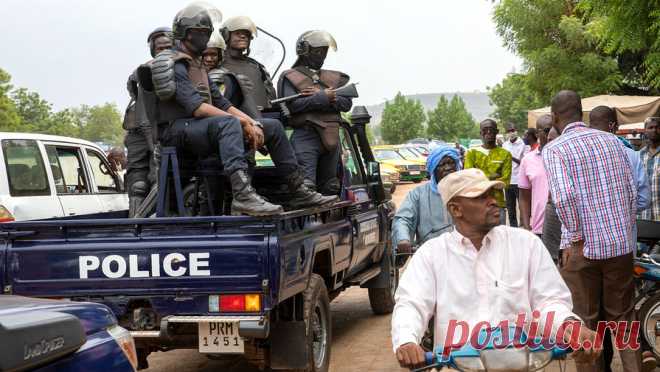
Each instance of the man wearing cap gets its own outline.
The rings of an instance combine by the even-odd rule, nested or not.
[[[442,202],[441,196],[437,188],[437,183],[450,173],[460,170],[461,166],[459,154],[456,149],[448,146],[439,146],[432,151],[427,160],[427,167],[428,173],[431,177],[431,181],[417,187],[408,193],[402,204],[398,208],[392,224],[392,243],[400,253],[412,253],[412,241],[419,247],[428,240],[452,229],[451,219]]]
[[[524,314],[528,325],[535,310],[540,312],[539,329],[544,329],[547,320],[554,334],[564,322],[579,322],[579,318],[572,312],[571,293],[561,277],[549,254],[538,237],[529,231],[499,225],[500,209],[493,193],[506,187],[502,181],[490,181],[480,169],[467,169],[447,175],[438,185],[442,199],[454,222],[455,229],[428,241],[416,252],[402,276],[395,297],[396,303],[392,319],[392,339],[394,351],[402,367],[418,367],[424,364],[424,353],[419,344],[431,316],[435,317],[435,349],[445,346],[449,322],[465,322],[470,333],[477,323],[484,321],[495,327],[504,320],[514,325],[519,314]],[[595,340],[595,333],[580,323],[579,340]],[[576,357],[591,361],[599,354],[595,349],[585,348],[584,352],[576,353]],[[564,340],[570,340],[574,327],[565,327]],[[461,336],[459,327],[454,334],[454,341]]]

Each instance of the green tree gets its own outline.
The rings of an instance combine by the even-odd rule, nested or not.
[[[111,103],[107,103],[102,105],[91,106],[83,105],[78,108],[70,111],[73,118],[72,122],[78,129],[79,133],[79,137],[94,142],[105,142],[114,145],[121,145],[124,133],[121,122],[122,117],[115,104]]]
[[[449,102],[444,96],[440,96],[435,109],[428,112],[427,135],[428,137],[450,141],[457,141],[461,138],[471,138],[478,135],[478,127],[473,117],[468,111],[462,98],[455,94]]]
[[[80,133],[76,124],[76,118],[71,109],[66,109],[54,113],[49,117],[48,134],[73,137],[80,137],[79,134]]]
[[[48,134],[48,126],[52,108],[50,103],[40,97],[38,93],[29,91],[25,88],[19,88],[12,91],[11,95],[18,113],[21,118],[22,126],[21,131]]]
[[[504,45],[524,60],[524,71],[522,75],[526,86],[540,101],[547,104],[556,92],[563,89],[573,89],[585,97],[600,94],[616,92],[623,80],[616,59],[604,53],[598,46],[599,41],[593,25],[589,23],[582,12],[576,6],[577,2],[562,0],[502,0],[495,6],[494,17],[497,32],[504,39]],[[509,112],[515,108],[499,108]]]
[[[8,73],[1,69],[0,70],[0,131],[11,131],[13,132],[21,130],[21,120],[14,103],[9,94],[13,87],[9,84],[11,77]]]
[[[578,6],[584,11],[586,20],[593,26],[594,33],[599,37],[600,45],[604,51],[616,56],[620,67],[625,77],[625,83],[634,87],[641,86],[644,92],[648,87],[655,88],[655,95],[660,89],[660,2],[656,0],[581,0]]]
[[[425,113],[423,107],[419,101],[406,98],[399,92],[391,103],[386,101],[380,125],[382,140],[387,143],[394,144],[402,143],[419,136],[423,134],[424,130]]]
[[[74,117],[68,109],[53,113],[51,104],[45,100],[41,98],[39,94],[35,92],[31,92],[24,88],[20,88],[12,91],[12,96],[17,112],[21,119],[20,131],[76,137],[80,134],[75,125]]]
[[[502,82],[488,89],[491,104],[495,106],[495,110],[492,114],[502,128],[507,123],[514,123],[519,131],[523,131],[527,126],[527,111],[534,108],[545,106],[535,93],[528,88],[527,83],[526,76],[521,74],[509,74]]]

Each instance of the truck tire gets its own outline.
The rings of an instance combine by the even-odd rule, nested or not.
[[[395,292],[398,285],[399,273],[395,266],[390,259],[389,268],[390,274],[387,288],[368,288],[369,301],[373,312],[378,315],[388,314],[392,312],[395,304],[394,297]]]
[[[306,346],[310,357],[309,368],[296,371],[297,372],[327,372],[329,368],[331,345],[331,317],[329,299],[323,278],[316,274],[312,274],[307,288],[303,293],[304,305],[304,309],[303,313],[307,329],[306,333],[307,337]]]

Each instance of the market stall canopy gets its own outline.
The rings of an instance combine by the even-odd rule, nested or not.
[[[626,124],[620,125],[618,129],[617,134],[629,134],[640,133],[644,132],[644,122],[639,122],[641,123],[636,123]]]
[[[603,105],[613,107],[616,111],[618,120],[621,125],[626,124],[643,122],[648,117],[653,116],[657,116],[660,109],[660,97],[656,96],[627,96],[605,95],[599,95],[582,99],[583,115],[584,122],[588,122],[588,117],[591,110],[596,107]],[[551,110],[550,106],[539,109],[528,111],[528,127],[535,127],[537,118],[545,114],[549,114]]]

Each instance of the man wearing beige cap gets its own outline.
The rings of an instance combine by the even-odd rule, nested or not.
[[[424,353],[419,344],[430,318],[434,316],[435,348],[441,348],[461,336],[449,324],[467,324],[470,333],[477,323],[485,321],[494,327],[507,320],[511,326],[515,324],[519,314],[525,314],[526,325],[530,322],[534,311],[540,312],[539,329],[545,329],[545,323],[549,321],[553,336],[564,322],[580,319],[572,312],[571,293],[561,277],[549,254],[538,237],[526,230],[499,225],[500,211],[494,192],[506,186],[502,181],[490,181],[481,170],[473,168],[452,173],[441,180],[438,188],[455,225],[455,230],[428,241],[415,253],[403,275],[395,295],[396,303],[392,320],[392,340],[394,350],[402,368],[419,367],[424,363]],[[581,324],[579,340],[594,340],[596,334]],[[599,352],[589,347],[586,352],[576,353],[576,357],[592,360]],[[567,327],[563,339],[570,340],[573,327]]]

